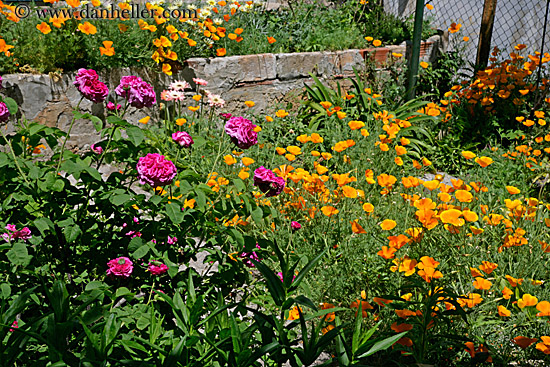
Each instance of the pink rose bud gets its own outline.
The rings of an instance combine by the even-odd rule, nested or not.
[[[108,102],[106,108],[110,111],[119,111],[122,106],[119,104],[115,105],[112,101]]]
[[[300,223],[296,221],[292,221],[291,223],[291,227],[293,230],[297,230],[301,229],[301,225]]]
[[[95,153],[99,155],[103,153],[103,149],[102,147],[98,145],[92,144],[91,146],[91,150]]]
[[[194,142],[192,138],[187,132],[182,131],[178,131],[172,134],[172,139],[178,144],[186,148],[190,147]]]

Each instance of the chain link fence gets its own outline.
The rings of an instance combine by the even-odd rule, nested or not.
[[[491,43],[491,48],[497,47],[505,54],[511,52],[517,44],[526,44],[528,52],[532,53],[536,51],[550,52],[550,30],[547,30],[543,46],[543,35],[545,20],[545,13],[547,0],[497,0]],[[430,20],[432,25],[438,29],[448,30],[452,23],[460,24],[461,26],[458,32],[450,34],[449,50],[463,50],[463,54],[466,60],[473,65],[476,61],[484,3],[484,0],[425,0],[427,5],[424,12],[424,19]],[[384,0],[385,11],[395,15],[402,19],[414,18],[416,0]]]

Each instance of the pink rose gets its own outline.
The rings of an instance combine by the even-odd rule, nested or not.
[[[120,84],[116,87],[115,92],[118,95],[128,100],[128,103],[134,107],[138,108],[149,107],[156,103],[156,95],[152,86],[136,76],[125,76],[121,78]]]
[[[13,233],[12,236],[13,239],[20,239],[24,241],[25,241],[31,238],[31,232],[29,228],[28,227],[24,227],[24,228],[20,230]]]
[[[121,257],[114,259],[110,260],[107,264],[109,268],[107,271],[107,276],[122,277],[129,277],[133,270],[133,263],[129,258],[125,257]]]
[[[30,229],[27,227],[25,227],[20,230],[16,230],[16,226],[12,224],[8,224],[5,228],[12,233],[6,233],[2,234],[2,238],[6,241],[8,242],[12,239],[19,239],[25,241],[31,238],[32,238]]]
[[[292,221],[291,224],[291,228],[294,230],[298,230],[302,228],[300,227],[302,227],[300,223],[296,221]]]
[[[277,196],[282,192],[284,188],[286,183],[284,179],[276,176],[272,171],[261,166],[255,170],[254,175],[254,186],[258,186],[261,191],[266,194],[267,197]]]
[[[182,131],[178,131],[172,134],[172,139],[181,146],[182,146],[186,148],[190,147],[194,142],[192,138],[187,132]]]
[[[96,71],[92,69],[86,69],[82,68],[77,71],[77,74],[73,83],[76,87],[80,90],[81,87],[86,84],[99,79],[99,77]]]
[[[137,168],[140,184],[148,184],[153,187],[164,186],[171,183],[177,174],[177,170],[173,162],[165,159],[165,157],[157,153],[150,153],[143,157],[139,158],[136,169]]]
[[[154,260],[153,261],[151,264],[150,262],[147,270],[153,275],[160,275],[166,272],[168,269],[167,265],[164,264]]]
[[[107,87],[103,82],[99,81],[97,73],[92,69],[87,70],[85,69],[79,69],[75,78],[74,84],[82,95],[87,99],[95,103],[99,103],[103,102],[108,95],[109,91]]]
[[[243,259],[243,263],[248,267],[253,268],[255,267],[254,263],[250,260],[252,259],[259,262],[261,260],[257,254],[257,253],[253,251],[249,253],[248,252],[244,252],[239,255],[239,257]],[[261,248],[257,243],[255,247],[261,250]]]
[[[225,132],[230,136],[233,143],[238,147],[242,149],[247,149],[258,143],[257,142],[257,133],[253,130],[257,127],[251,121],[247,119],[242,117],[238,117],[234,116],[229,119],[226,123],[225,128]]]
[[[10,113],[8,109],[6,104],[4,102],[0,102],[0,123],[2,122],[6,122],[9,118],[10,117]]]

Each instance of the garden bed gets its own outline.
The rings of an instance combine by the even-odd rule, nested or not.
[[[254,101],[256,112],[271,112],[278,102],[285,102],[285,96],[302,94],[305,84],[310,85],[314,82],[311,74],[327,82],[339,80],[342,85],[349,86],[349,82],[346,78],[353,77],[354,69],[362,70],[367,62],[374,61],[380,71],[393,56],[393,63],[397,60],[392,54],[401,54],[404,59],[410,55],[410,50],[404,42],[400,45],[366,49],[359,49],[330,52],[314,52],[233,56],[221,58],[191,58],[184,63],[185,67],[179,73],[169,77],[146,68],[121,68],[109,70],[100,73],[102,78],[112,84],[117,84],[121,76],[130,74],[137,75],[153,85],[158,95],[173,80],[181,79],[193,83],[192,78],[201,78],[209,81],[208,90],[215,94],[219,94],[226,102],[224,110],[234,113],[242,110],[244,101]],[[81,97],[72,83],[75,73],[59,74],[12,74],[4,75],[4,94],[15,99],[20,107],[21,114],[31,121],[37,121],[51,127],[54,126],[66,131],[72,118],[72,111]],[[93,144],[98,136],[90,120],[77,120],[69,143],[75,148]],[[434,36],[421,43],[421,61],[433,62],[446,45],[441,36]],[[158,111],[144,109],[129,111],[127,116],[130,122],[136,122],[145,116],[158,117]],[[104,116],[105,112],[103,105],[93,105],[90,101],[84,100],[79,107],[85,111]],[[194,94],[190,91],[186,93],[189,98]]]

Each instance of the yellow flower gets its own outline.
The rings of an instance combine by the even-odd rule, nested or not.
[[[236,163],[236,161],[234,157],[230,155],[225,155],[224,158],[225,163],[228,165],[232,165]]]
[[[245,101],[244,104],[248,107],[250,108],[254,106],[256,104],[252,101]]]
[[[36,26],[36,27],[41,33],[46,34],[50,33],[51,32],[51,28],[50,27],[47,23],[43,22],[42,23]]]
[[[380,223],[380,227],[384,230],[390,230],[396,227],[396,223],[394,220],[386,219]]]
[[[364,211],[368,213],[372,213],[374,210],[374,206],[370,203],[364,203],[362,207]]]
[[[249,178],[250,174],[248,172],[249,169],[247,168],[242,168],[238,175],[240,179],[245,180]]]
[[[362,128],[365,126],[365,122],[353,120],[348,122],[348,126],[353,130],[357,130]]]
[[[167,64],[163,64],[162,67],[162,72],[167,75],[172,75],[171,66],[172,65]]]
[[[137,121],[143,124],[147,124],[150,119],[150,116],[147,116]]]
[[[373,46],[377,47],[381,46],[382,42],[379,40],[374,40],[373,42]]]
[[[276,116],[280,118],[284,118],[284,117],[288,116],[289,113],[284,110],[278,110],[275,114]]]
[[[422,61],[419,65],[423,68],[425,69],[429,67],[429,63]]]
[[[296,146],[289,146],[285,149],[291,154],[296,156],[302,154],[301,149],[300,147]]]
[[[180,119],[176,119],[176,125],[181,126],[187,122],[188,121],[184,118],[178,118]]]
[[[538,303],[538,299],[535,297],[529,294],[524,294],[521,299],[520,298],[517,302],[518,307],[521,309],[522,309],[525,307],[534,306]]]
[[[506,189],[511,195],[518,194],[522,191],[517,188],[513,186],[506,186]]]
[[[373,37],[367,36],[368,37],[364,37],[367,42],[369,42],[373,41]]]
[[[252,158],[244,157],[243,156],[242,161],[243,165],[247,167],[255,162]]]
[[[495,162],[489,157],[482,156],[475,159],[475,162],[479,164],[480,166],[484,168]]]
[[[101,55],[112,56],[115,54],[115,51],[113,47],[112,48],[113,42],[111,41],[103,41],[103,43],[104,47],[100,47],[100,53]]]
[[[97,29],[95,26],[88,22],[83,23],[85,24],[80,24],[78,25],[78,29],[83,33],[88,35],[92,34],[92,35],[97,33]]]
[[[475,158],[476,156],[476,154],[470,151],[464,151],[461,153],[464,158],[469,160],[470,159]]]

